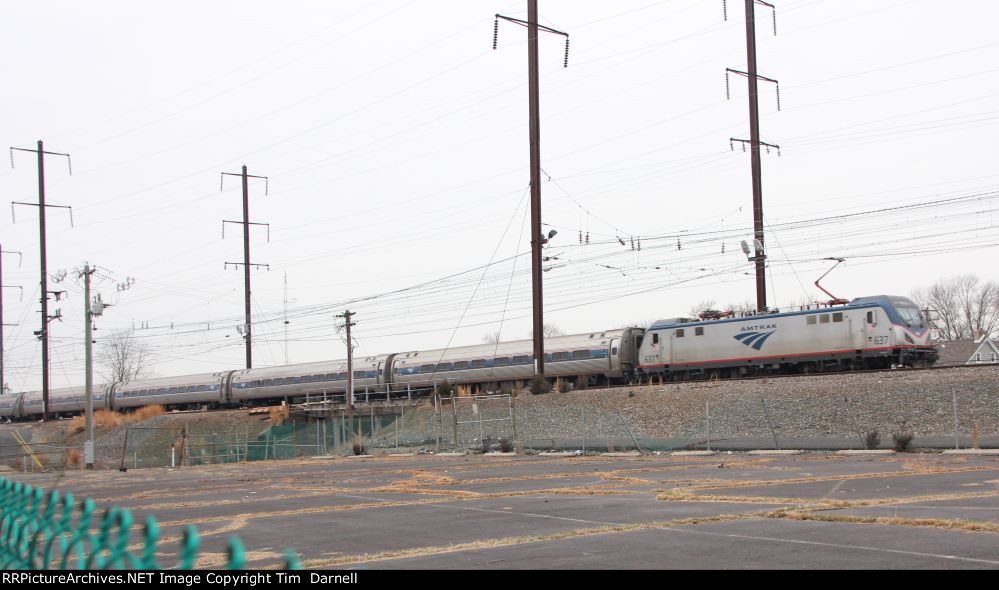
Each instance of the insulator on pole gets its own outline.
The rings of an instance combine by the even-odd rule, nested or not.
[[[498,16],[497,14],[494,23],[493,47],[493,51],[497,49],[498,37]]]
[[[568,63],[569,47],[569,39],[567,35],[565,42],[564,61],[563,68],[567,68]]]

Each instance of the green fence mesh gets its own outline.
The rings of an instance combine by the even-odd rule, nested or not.
[[[193,569],[201,546],[197,530],[193,525],[186,526],[177,553],[180,562],[168,566],[160,563],[157,557],[161,535],[156,520],[150,515],[140,529],[138,545],[132,539],[135,522],[129,510],[113,506],[97,516],[97,505],[88,497],[76,504],[72,493],[62,494],[55,489],[47,493],[40,488],[0,478],[0,569],[11,570],[84,569]],[[245,551],[239,537],[230,537],[228,544],[226,569],[242,569],[245,563]],[[300,562],[294,550],[285,550],[283,566],[287,569],[299,569]]]

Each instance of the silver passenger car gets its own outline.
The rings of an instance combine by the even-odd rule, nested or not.
[[[344,393],[348,386],[347,359],[263,368],[246,369],[235,372],[231,379],[230,401],[238,403],[252,400],[293,396],[304,396],[308,394],[331,394]],[[385,376],[390,356],[389,354],[355,358],[353,364],[355,392],[384,390]]]
[[[223,395],[225,383],[232,371],[219,372],[175,377],[137,380],[123,384],[117,384],[113,389],[113,409],[118,410],[156,404],[167,406],[178,406],[192,404],[217,404],[226,401]]]
[[[392,364],[392,381],[394,389],[409,387],[427,387],[441,382],[498,384],[504,382],[532,379],[534,373],[533,340],[516,341],[395,354]],[[634,367],[636,351],[643,329],[628,328],[549,338],[545,340],[545,374],[549,377],[562,377],[578,381],[582,379],[593,383],[630,379]]]
[[[48,410],[50,414],[71,413],[80,413],[85,411],[86,387],[73,387],[69,388],[52,389],[49,393],[49,406]],[[15,410],[15,414],[6,414],[0,413],[0,415],[13,415],[19,417],[41,416],[42,412],[42,391],[33,391],[23,394],[20,405]],[[93,405],[95,410],[107,408],[107,394],[110,386],[102,385],[94,385],[92,389]]]

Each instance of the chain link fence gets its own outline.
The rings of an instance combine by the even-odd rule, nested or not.
[[[219,424],[176,421],[131,425],[97,439],[101,468],[176,467],[207,464],[363,454],[518,451],[523,452],[570,451],[580,453],[631,451],[793,449],[831,450],[893,447],[908,436],[910,448],[999,448],[999,382],[969,387],[935,385],[902,391],[887,386],[888,376],[874,385],[830,391],[825,382],[809,384],[790,379],[734,384],[703,382],[602,390],[582,390],[533,395],[526,391],[510,394],[408,398],[359,401],[350,413],[337,403],[313,414],[285,414]],[[81,467],[83,449],[49,433],[46,439],[28,429],[0,430],[0,464],[9,471],[34,471]]]

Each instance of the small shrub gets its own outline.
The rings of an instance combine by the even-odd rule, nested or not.
[[[500,438],[499,443],[501,452],[506,453],[513,452],[514,448],[513,442],[506,438]]]
[[[633,398],[635,395],[634,391],[629,391],[628,393],[628,397],[631,398]]]
[[[532,394],[544,394],[552,391],[552,386],[543,375],[537,375],[530,381],[530,390]]]
[[[493,441],[492,437],[484,437],[481,442],[481,451],[483,455],[491,451],[493,445]]]
[[[910,450],[910,445],[914,435],[910,432],[898,432],[892,434],[893,444],[893,449],[897,452],[906,452]]]
[[[469,385],[458,385],[456,388],[456,392],[458,397],[472,397],[472,387]]]
[[[352,450],[354,455],[366,455],[367,451],[365,443],[365,439],[362,437],[355,437],[352,442]]]
[[[435,389],[435,392],[438,397],[450,397],[453,392],[453,388],[448,380],[444,380],[444,381],[438,384]]]
[[[555,387],[558,392],[563,393],[567,393],[572,389],[572,385],[568,380],[564,380],[560,379],[556,379],[556,385]]]
[[[877,449],[880,445],[881,441],[879,433],[876,429],[865,433],[864,438],[864,442],[865,448],[870,450]]]
[[[80,451],[71,448],[67,450],[66,459],[66,466],[68,467],[72,466],[77,467],[81,465],[83,461],[83,457]]]
[[[281,424],[287,420],[289,416],[289,406],[285,405],[273,406],[268,408],[268,417],[271,424],[275,426]]]

